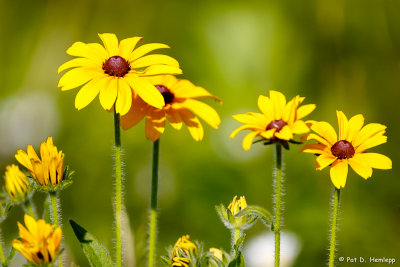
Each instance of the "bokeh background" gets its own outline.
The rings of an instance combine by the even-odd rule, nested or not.
[[[64,52],[74,41],[101,42],[96,33],[113,32],[121,39],[133,36],[144,36],[144,43],[161,42],[172,46],[166,53],[178,59],[184,72],[183,76],[223,99],[223,105],[205,100],[219,112],[222,122],[219,131],[206,126],[203,142],[195,143],[185,128],[178,132],[168,126],[161,140],[159,243],[158,252],[165,255],[165,248],[183,234],[189,233],[193,239],[204,241],[205,247],[220,247],[229,251],[230,234],[220,221],[214,209],[217,203],[228,204],[234,195],[245,195],[249,204],[262,205],[271,211],[273,150],[258,144],[245,153],[240,146],[243,134],[232,140],[228,135],[240,124],[231,119],[233,114],[257,110],[257,96],[278,89],[290,98],[298,94],[306,97],[305,103],[315,103],[318,107],[308,118],[330,121],[336,127],[336,109],[344,111],[349,117],[362,112],[367,122],[377,122],[387,125],[388,143],[373,149],[392,158],[395,167],[389,171],[376,170],[367,182],[350,170],[346,187],[342,192],[338,257],[383,257],[400,259],[400,183],[397,163],[399,159],[400,35],[400,1],[391,0],[215,1],[158,0],[148,1],[123,0],[115,2],[100,0],[42,1],[36,0],[14,1],[0,0],[0,170],[4,173],[6,165],[17,162],[13,157],[16,150],[32,143],[37,149],[46,136],[54,136],[55,144],[65,152],[67,164],[76,171],[73,185],[61,194],[64,223],[64,239],[68,258],[81,266],[89,266],[67,221],[72,218],[94,234],[109,250],[113,250],[112,161],[113,131],[113,116],[101,108],[98,98],[82,111],[74,109],[74,98],[78,89],[62,93],[57,87],[58,78],[57,68],[71,57]],[[300,250],[292,266],[321,266],[327,261],[329,219],[332,188],[328,170],[315,171],[313,155],[298,153],[300,146],[294,146],[284,153],[286,183],[285,192],[284,229],[294,234],[295,242]],[[144,267],[149,199],[152,143],[145,139],[143,123],[132,129],[122,133],[125,164],[125,204],[129,218],[126,236],[128,240],[129,260]],[[3,237],[7,250],[17,234],[16,220],[22,221],[23,211],[17,206],[1,226]],[[258,224],[247,232],[248,241],[266,231],[262,224]],[[33,198],[40,211],[44,196],[37,192]],[[345,262],[339,266],[355,266]]]

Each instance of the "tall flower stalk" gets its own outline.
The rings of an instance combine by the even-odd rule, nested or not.
[[[122,179],[122,167],[121,148],[120,125],[120,115],[114,111],[114,117],[115,139],[115,145],[114,149],[115,157],[115,214],[116,236],[116,267],[122,267],[122,243],[121,239],[122,235]]]
[[[331,224],[331,234],[330,247],[329,252],[330,250],[329,257],[329,267],[333,267],[334,265],[335,255],[336,241],[337,221],[339,207],[340,197],[340,189],[335,188],[334,192],[333,201],[332,221]]]
[[[289,143],[299,143],[293,139],[295,134],[303,134],[309,132],[309,126],[301,119],[309,114],[315,109],[315,105],[311,104],[299,106],[304,101],[305,97],[296,96],[286,103],[286,97],[282,93],[275,91],[270,91],[269,97],[260,95],[258,99],[258,107],[262,113],[249,112],[244,114],[238,114],[233,116],[234,119],[244,124],[231,133],[230,137],[234,138],[238,132],[245,130],[252,130],[244,138],[242,144],[244,150],[249,150],[251,147],[255,138],[261,138],[253,143],[260,142],[266,145],[275,144],[275,161],[274,180],[275,190],[274,194],[275,210],[275,220],[274,224],[275,238],[275,266],[278,267],[280,263],[280,240],[281,220],[282,200],[281,202],[283,184],[282,175],[282,146],[289,150]]]
[[[159,146],[160,138],[153,143],[153,147],[152,180],[151,187],[150,218],[149,241],[149,251],[148,266],[153,267],[155,264],[156,247],[157,225],[157,209],[158,189],[159,155]]]

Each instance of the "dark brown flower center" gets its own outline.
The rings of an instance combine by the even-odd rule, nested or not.
[[[105,74],[107,74],[111,76],[122,77],[127,74],[130,70],[130,66],[128,62],[123,58],[119,56],[113,56],[106,60],[102,68],[103,69]]]
[[[281,120],[273,120],[275,121],[271,121],[271,122],[266,128],[266,130],[270,130],[275,128],[276,130],[276,132],[278,132],[286,125],[288,124],[285,121]]]
[[[162,95],[164,99],[165,103],[165,105],[172,103],[174,99],[174,94],[166,87],[162,85],[155,85],[155,86],[159,91]]]
[[[351,158],[354,156],[355,152],[353,145],[349,142],[345,140],[341,140],[337,142],[331,147],[331,151],[334,156],[340,159],[346,159]]]

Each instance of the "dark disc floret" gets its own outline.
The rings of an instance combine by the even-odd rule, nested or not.
[[[267,128],[266,126],[266,131],[269,130],[274,129],[275,127],[276,131],[277,132],[278,132],[286,125],[288,124],[285,121],[281,120],[272,120],[270,124],[268,124]]]
[[[163,85],[155,85],[155,86],[159,91],[162,95],[164,99],[165,105],[172,103],[174,99],[174,95],[168,88]]]
[[[339,159],[346,159],[351,158],[354,156],[355,152],[355,150],[352,144],[349,142],[345,140],[341,140],[337,142],[331,147],[331,151],[333,155]]]
[[[107,74],[111,76],[122,77],[128,73],[131,69],[129,63],[123,58],[119,56],[113,56],[108,59],[105,62],[102,67],[102,70],[103,68],[105,74]]]

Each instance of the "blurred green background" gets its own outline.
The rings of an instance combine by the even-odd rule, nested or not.
[[[96,1],[92,0],[50,1],[27,0],[12,1],[0,0],[0,170],[4,171],[6,165],[17,162],[13,157],[16,150],[32,143],[37,149],[46,136],[54,136],[55,144],[66,153],[66,164],[76,171],[73,185],[61,194],[64,225],[63,229],[67,257],[81,266],[89,266],[67,221],[72,218],[93,233],[109,250],[113,250],[112,161],[113,131],[113,115],[102,109],[97,98],[85,109],[78,111],[74,108],[74,99],[78,89],[62,93],[57,87],[57,68],[71,57],[64,52],[74,41],[101,42],[96,33],[113,32],[121,39],[134,36],[144,36],[144,43],[161,42],[172,46],[166,53],[178,59],[184,72],[183,76],[223,99],[223,105],[205,100],[220,113],[222,123],[218,131],[205,125],[205,139],[199,143],[194,142],[185,128],[178,132],[168,126],[161,140],[160,195],[159,202],[159,254],[164,254],[166,246],[174,243],[179,236],[188,233],[194,239],[204,241],[205,247],[221,247],[229,251],[230,235],[217,216],[213,206],[219,203],[228,205],[234,195],[245,195],[249,204],[257,204],[272,210],[272,148],[256,145],[247,153],[240,148],[243,134],[231,141],[228,134],[240,125],[231,118],[233,114],[257,110],[258,94],[268,94],[268,90],[279,90],[289,98],[299,94],[306,97],[305,103],[315,103],[318,107],[308,118],[328,121],[336,127],[336,109],[344,111],[349,117],[362,112],[367,122],[377,122],[387,125],[388,143],[373,149],[390,157],[394,163],[393,171],[376,170],[367,182],[350,170],[346,187],[342,192],[338,239],[338,257],[377,257],[396,258],[400,263],[400,219],[399,174],[396,163],[400,160],[399,149],[400,45],[400,2],[391,0],[217,1]],[[332,190],[328,169],[315,171],[313,155],[298,153],[300,146],[293,146],[284,155],[286,183],[285,192],[284,228],[297,236],[301,249],[293,266],[321,266],[327,262],[330,201]],[[143,123],[122,134],[125,164],[125,202],[131,231],[124,235],[130,238],[129,257],[136,257],[137,266],[145,266],[145,254],[150,185],[152,143],[145,139]],[[18,206],[0,227],[7,249],[17,234],[16,220],[22,221],[22,211]],[[260,223],[247,232],[249,240],[266,230]],[[33,198],[40,210],[44,196],[38,192]],[[343,261],[339,266],[355,266]]]

